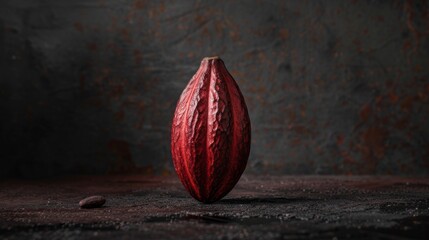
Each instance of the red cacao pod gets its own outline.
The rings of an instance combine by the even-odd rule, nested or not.
[[[182,183],[193,198],[205,203],[210,203],[219,200],[232,190],[245,169],[249,155],[251,134],[250,123],[246,104],[237,84],[226,68],[222,60],[217,57],[203,58],[199,68],[182,93],[177,105],[172,123],[171,140],[171,150],[175,169]]]

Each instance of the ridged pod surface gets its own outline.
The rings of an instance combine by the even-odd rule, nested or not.
[[[175,169],[181,181],[191,196],[200,201],[206,203],[214,202],[220,199],[233,189],[245,169],[250,150],[251,128],[246,104],[237,84],[226,68],[223,61],[219,57],[203,58],[199,68],[182,93],[177,105],[172,123],[171,140],[171,150]]]

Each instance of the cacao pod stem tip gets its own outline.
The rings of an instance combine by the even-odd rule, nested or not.
[[[216,60],[221,58],[218,56],[213,56],[211,57],[205,57],[204,60]]]

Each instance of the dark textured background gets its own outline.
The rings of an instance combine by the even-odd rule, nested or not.
[[[247,172],[281,174],[388,174],[427,175],[429,171],[429,40],[429,14],[428,1],[202,1],[37,0],[2,0],[0,4],[0,157],[1,161],[0,176],[32,177],[65,174],[110,173],[121,172],[173,174],[169,146],[170,124],[176,102],[181,92],[205,56],[220,55],[240,86],[247,102],[252,123],[252,147]]]

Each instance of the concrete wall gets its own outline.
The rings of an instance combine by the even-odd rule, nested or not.
[[[281,174],[384,174],[427,175],[429,171],[429,30],[429,14],[428,1],[218,1],[65,0],[5,0],[0,2],[0,157],[1,161],[0,176],[28,177],[73,174],[129,172],[140,173],[173,174],[169,145],[170,123],[179,95],[205,56],[220,55],[240,86],[248,105],[252,122],[252,149],[247,172]]]

